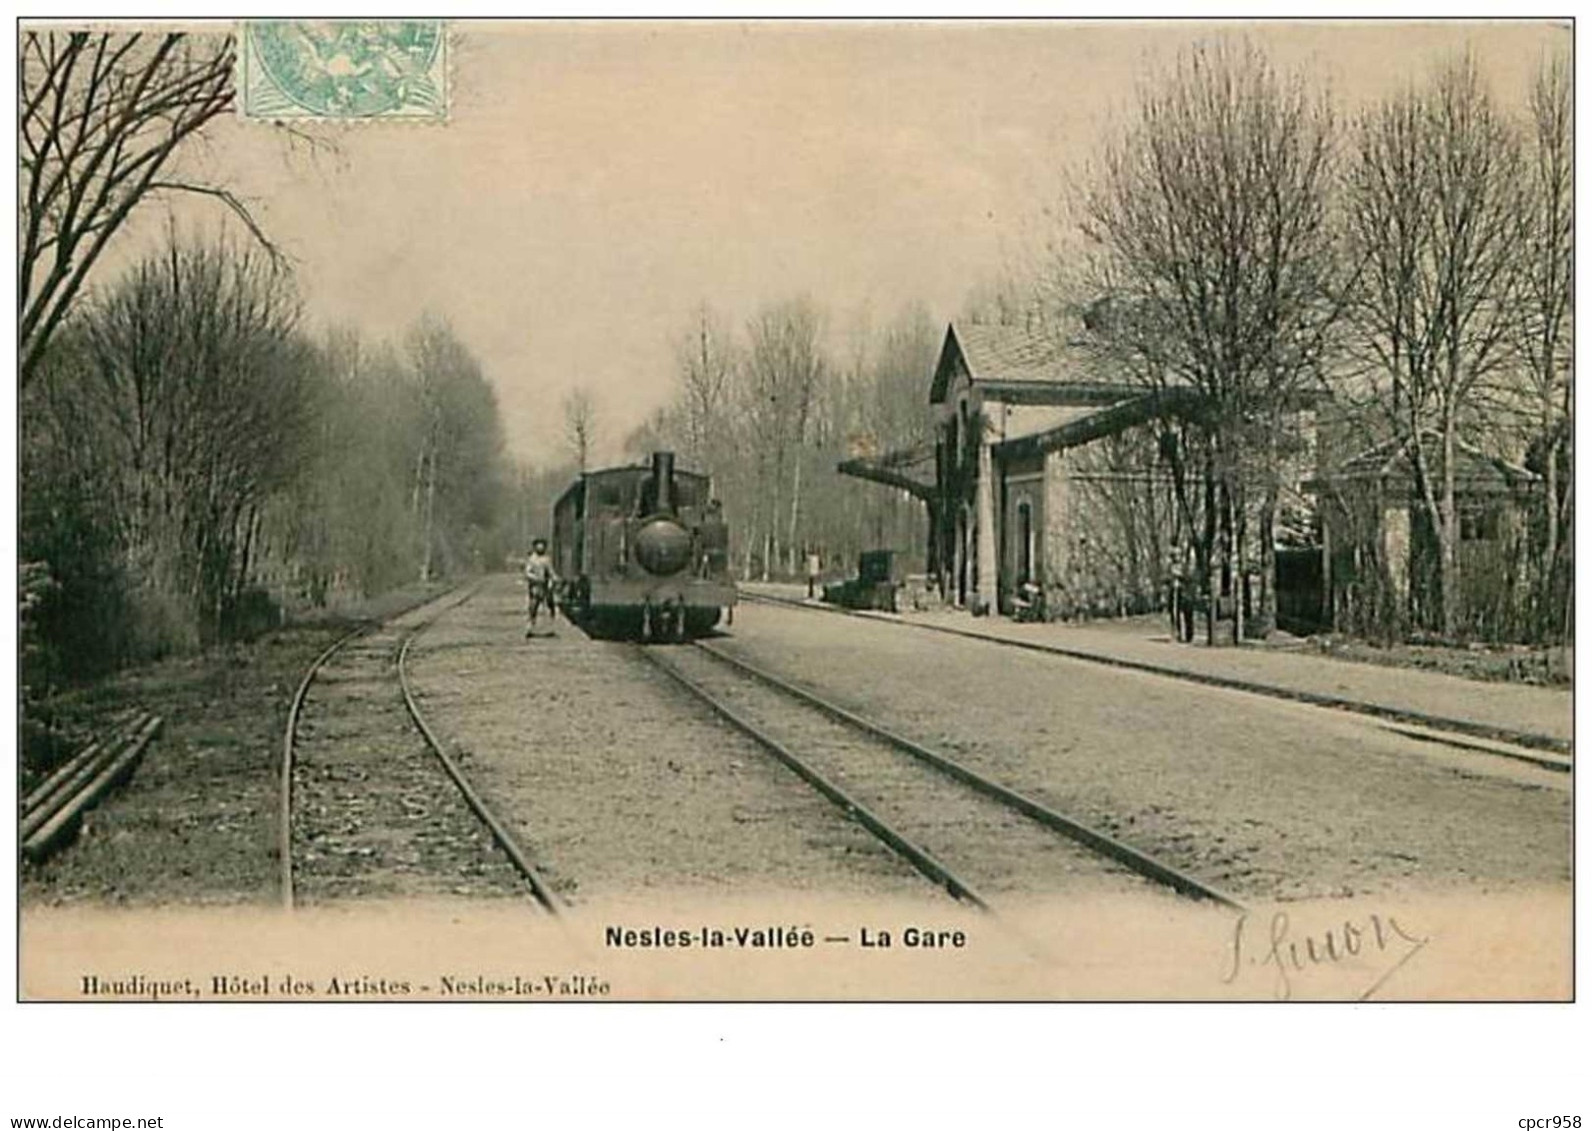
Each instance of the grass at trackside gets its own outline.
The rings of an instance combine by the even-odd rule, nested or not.
[[[139,707],[163,716],[165,723],[130,782],[89,814],[77,842],[42,864],[23,866],[22,895],[29,903],[228,903],[272,900],[277,894],[276,832],[282,735],[289,703],[307,665],[323,648],[364,618],[382,619],[448,589],[448,584],[406,587],[355,607],[289,624],[255,639],[128,669],[111,678],[54,696],[47,708],[58,731],[80,742],[109,728],[111,716],[120,708]],[[24,787],[40,774],[25,774]]]
[[[1460,647],[1416,644],[1397,644],[1385,647],[1344,637],[1311,637],[1305,643],[1311,653],[1338,659],[1391,667],[1426,670],[1487,682],[1510,682],[1553,687],[1571,687],[1573,672],[1573,646],[1537,647],[1518,645]]]

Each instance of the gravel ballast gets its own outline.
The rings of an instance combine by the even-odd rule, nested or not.
[[[1517,884],[1568,883],[1571,805],[1563,775],[1431,747],[1390,733],[1374,720],[883,623],[752,603],[740,609],[726,648],[956,757],[969,765],[1224,888],[1257,899],[1295,899],[1407,890],[1492,890]]]
[[[650,666],[631,643],[594,640],[560,619],[554,637],[524,637],[523,592],[514,578],[494,577],[474,600],[447,615],[421,637],[411,650],[411,679],[423,708],[479,790],[546,873],[554,890],[573,904],[658,890],[734,896],[790,891],[889,896],[936,895],[927,882],[749,739],[720,722],[663,673]]]

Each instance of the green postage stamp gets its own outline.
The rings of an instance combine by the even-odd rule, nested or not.
[[[241,115],[250,119],[354,121],[375,119],[444,120],[447,114],[447,37],[442,20],[258,20],[242,23],[237,56],[237,88]]]

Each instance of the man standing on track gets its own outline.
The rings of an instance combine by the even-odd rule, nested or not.
[[[526,632],[527,639],[534,634],[540,610],[545,606],[551,622],[554,616],[554,588],[557,578],[552,562],[547,552],[547,541],[539,538],[534,540],[524,566],[528,597],[528,626]]]

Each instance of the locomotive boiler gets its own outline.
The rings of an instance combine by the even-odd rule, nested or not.
[[[736,601],[736,591],[729,573],[729,532],[708,476],[676,469],[672,452],[655,452],[649,464],[617,467],[583,473],[558,499],[553,510],[553,553],[556,570],[566,581],[565,609],[572,620],[599,634],[632,636],[661,641],[705,634]]]

